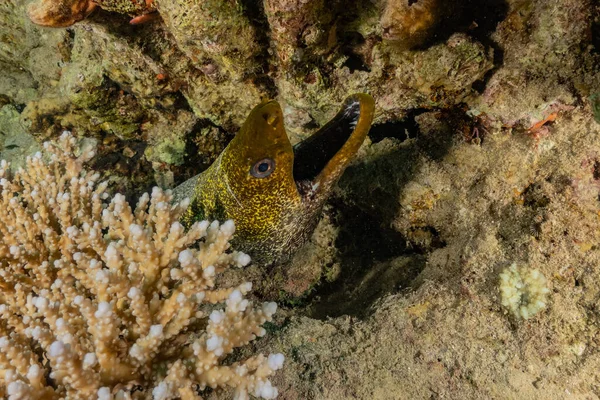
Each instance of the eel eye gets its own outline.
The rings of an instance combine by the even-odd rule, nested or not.
[[[267,177],[274,171],[275,167],[275,161],[270,158],[266,158],[258,161],[253,165],[250,171],[251,175],[257,178],[263,178]]]

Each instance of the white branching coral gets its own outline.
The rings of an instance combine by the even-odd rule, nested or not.
[[[524,267],[517,267],[515,262],[500,273],[500,291],[502,304],[516,318],[528,319],[536,314],[546,306],[547,296],[550,291],[547,286],[547,280],[543,274],[538,270]]]
[[[283,365],[283,354],[256,355],[240,362],[224,364],[222,360],[236,349],[265,334],[264,323],[272,319],[277,305],[268,302],[257,308],[243,296],[252,289],[248,281],[232,287],[215,288],[215,280],[226,267],[247,265],[251,259],[243,253],[227,250],[235,228],[233,222],[197,222],[187,232],[178,221],[187,204],[171,205],[171,193],[155,188],[151,195],[143,194],[133,210],[122,195],[108,196],[105,183],[98,183],[99,176],[85,170],[84,163],[94,154],[86,150],[78,157],[73,156],[76,140],[65,133],[57,145],[45,144],[51,160],[45,163],[40,153],[27,159],[26,167],[11,175],[7,162],[0,164],[0,397],[12,399],[131,399],[140,398],[169,399],[201,399],[203,388],[235,387],[235,399],[248,399],[250,394],[267,399],[276,398],[277,391],[267,378]]]

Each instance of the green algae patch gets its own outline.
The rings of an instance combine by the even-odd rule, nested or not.
[[[590,102],[594,118],[594,120],[598,123],[600,123],[600,94],[596,93],[597,94],[593,94],[588,98]]]
[[[41,148],[35,140],[33,136],[29,134],[20,122],[20,114],[13,105],[7,104],[0,108],[0,159],[6,160],[12,163],[13,168],[18,168],[24,165],[26,156],[31,155],[40,150]]]

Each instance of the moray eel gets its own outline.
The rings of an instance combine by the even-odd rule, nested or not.
[[[208,169],[177,187],[174,192],[176,201],[189,197],[191,202],[181,219],[182,224],[188,227],[196,221],[206,219],[233,219],[236,225],[236,232],[232,242],[235,248],[249,254],[255,262],[266,264],[287,261],[297,249],[309,239],[317,224],[322,207],[332,189],[363,142],[371,126],[374,110],[374,99],[368,94],[354,94],[346,99],[337,115],[317,132],[295,146],[291,145],[284,127],[282,109],[276,101],[263,102],[254,108],[236,136]]]

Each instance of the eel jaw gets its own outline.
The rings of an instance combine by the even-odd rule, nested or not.
[[[294,155],[293,176],[300,195],[304,198],[322,197],[320,193],[327,194],[331,186],[335,184],[362,144],[369,130],[373,118],[374,104],[373,98],[366,94],[353,94],[346,99],[341,109],[335,117],[318,131],[303,141],[294,146]]]

